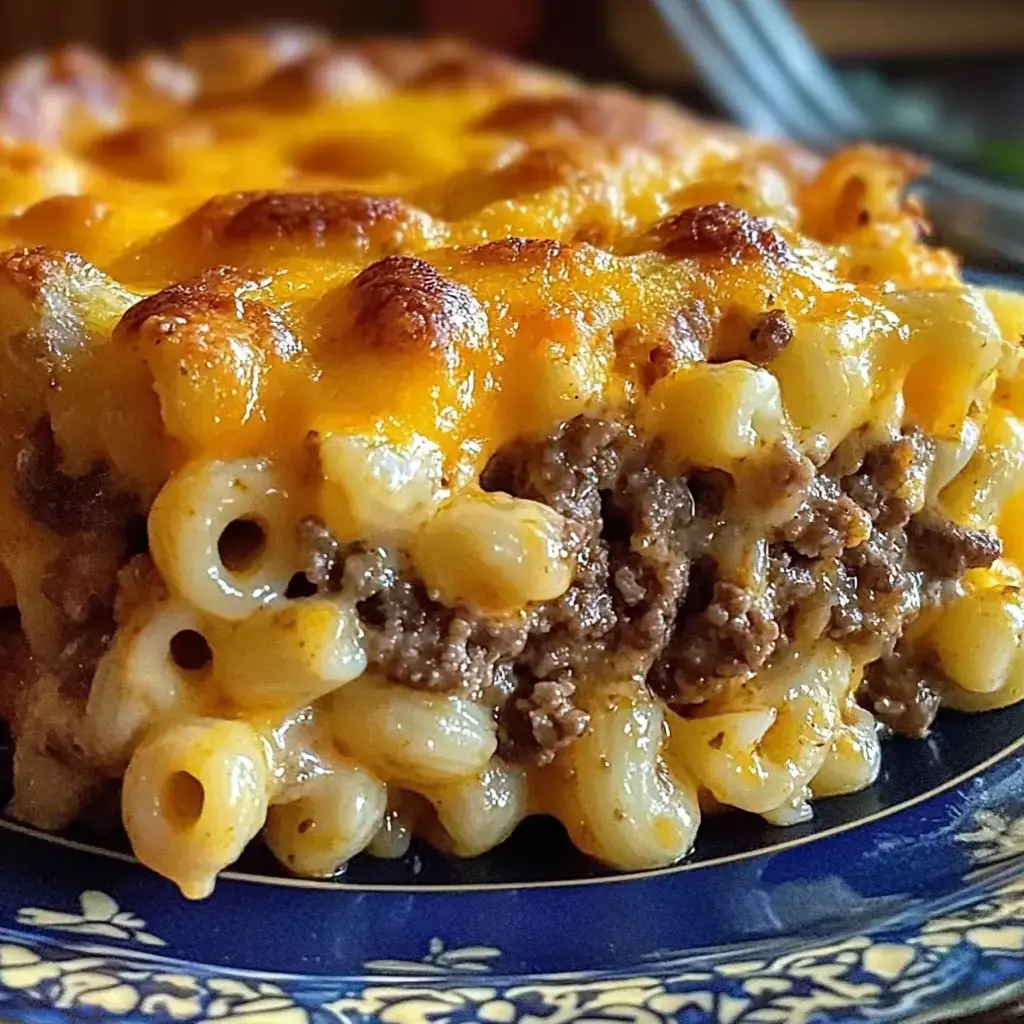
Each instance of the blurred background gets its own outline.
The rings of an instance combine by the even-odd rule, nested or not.
[[[220,31],[269,19],[303,20],[326,26],[340,34],[444,32],[459,35],[539,61],[560,65],[587,77],[629,82],[637,87],[672,93],[700,110],[712,107],[689,62],[671,40],[649,0],[33,0],[0,0],[0,58],[69,41],[88,42],[117,57],[153,46],[170,46],[189,34]],[[997,178],[1024,184],[1024,0],[792,0],[788,5],[820,50],[840,69],[844,83],[871,114],[875,134],[920,139],[922,147],[951,154]]]

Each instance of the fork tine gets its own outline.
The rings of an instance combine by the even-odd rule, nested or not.
[[[843,142],[843,134],[830,120],[824,117],[808,102],[806,97],[787,72],[785,59],[770,46],[766,46],[762,38],[749,22],[744,9],[738,7],[734,0],[688,0],[698,7],[715,30],[721,44],[732,52],[734,64],[740,67],[748,81],[774,107],[780,120],[788,126],[790,135],[827,148],[831,148]]]
[[[804,96],[845,133],[854,136],[862,136],[868,132],[868,121],[864,113],[855,103],[830,66],[822,57],[792,14],[780,0],[735,0],[743,9],[748,20],[774,55],[776,63],[793,79]]]
[[[692,60],[701,74],[709,90],[721,106],[745,127],[752,131],[772,137],[785,137],[788,133],[787,126],[779,117],[776,111],[750,83],[740,68],[735,65],[733,54],[722,46],[716,32],[710,28],[699,10],[687,0],[651,0],[670,30],[677,44]]]

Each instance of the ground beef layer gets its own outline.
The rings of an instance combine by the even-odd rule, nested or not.
[[[788,644],[830,636],[870,663],[859,698],[892,731],[921,736],[928,729],[941,701],[942,677],[934,666],[916,662],[899,644],[905,623],[925,605],[941,600],[967,568],[990,565],[1001,552],[998,539],[983,531],[966,530],[914,508],[914,487],[934,457],[933,445],[916,430],[880,444],[852,438],[819,470],[792,449],[779,448],[767,458],[754,505],[724,472],[675,473],[666,469],[658,445],[641,441],[628,423],[579,416],[548,438],[516,442],[495,455],[482,478],[484,488],[542,502],[572,521],[576,530],[576,573],[565,594],[509,618],[490,618],[467,608],[448,608],[432,598],[398,550],[362,545],[341,546],[315,518],[299,526],[308,567],[293,583],[295,595],[323,588],[353,598],[367,632],[371,668],[412,687],[467,690],[497,710],[504,756],[544,763],[586,729],[587,716],[574,702],[575,682],[598,665],[648,682],[677,712],[693,713],[731,678],[757,670]],[[754,575],[722,555],[746,544],[761,551],[761,570]]]
[[[933,445],[916,430],[878,445],[853,437],[819,470],[794,450],[781,446],[767,456],[751,501],[723,471],[677,473],[667,468],[657,443],[645,442],[627,422],[580,416],[546,439],[517,441],[496,454],[482,476],[483,487],[548,504],[570,522],[576,561],[574,579],[564,595],[503,619],[444,605],[429,595],[400,550],[361,544],[343,546],[313,517],[298,525],[305,565],[288,592],[294,598],[324,590],[343,594],[354,602],[366,631],[370,667],[395,681],[420,688],[465,691],[495,709],[505,757],[543,763],[586,730],[588,717],[576,702],[576,681],[596,668],[643,680],[681,714],[694,714],[731,679],[760,669],[789,644],[831,636],[869,663],[859,697],[883,724],[898,733],[925,734],[941,704],[942,673],[901,648],[900,639],[905,623],[929,603],[939,602],[967,568],[989,565],[1000,554],[999,540],[987,532],[968,530],[914,509],[913,490],[934,457]],[[26,440],[17,464],[16,489],[23,508],[70,542],[40,585],[64,622],[65,645],[51,671],[68,701],[83,707],[93,671],[115,628],[115,594],[124,591],[143,566],[151,575],[137,503],[111,487],[101,466],[80,479],[63,476],[50,429],[44,421]],[[756,549],[757,573],[735,551]]]

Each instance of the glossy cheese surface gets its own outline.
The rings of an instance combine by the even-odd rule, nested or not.
[[[189,456],[298,452],[309,431],[375,431],[396,440],[422,435],[441,445],[452,477],[470,479],[501,444],[522,433],[543,433],[585,409],[631,405],[646,386],[652,366],[742,357],[753,317],[779,309],[792,321],[874,325],[863,368],[879,395],[908,370],[908,356],[885,296],[894,291],[958,287],[954,260],[920,242],[920,213],[901,193],[916,164],[897,154],[866,148],[846,151],[819,169],[799,151],[697,121],[666,104],[524,68],[454,43],[371,42],[343,46],[288,32],[196,43],[176,58],[147,58],[118,69],[79,52],[49,58],[48,79],[36,84],[37,139],[18,138],[17,110],[8,113],[9,139],[0,155],[1,247],[17,249],[0,260],[0,288],[28,312],[51,306],[29,362],[6,349],[1,414],[24,423],[48,412],[70,466],[108,460],[131,486],[151,490]],[[9,95],[18,95],[18,67],[7,73]]]

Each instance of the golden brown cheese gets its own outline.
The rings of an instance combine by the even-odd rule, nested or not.
[[[129,292],[160,294],[129,311],[108,344],[100,336],[63,357],[59,389],[22,414],[40,416],[57,404],[78,408],[75,432],[57,436],[70,464],[107,459],[135,486],[151,489],[188,456],[296,452],[310,429],[364,428],[385,418],[391,436],[420,434],[442,445],[453,475],[469,480],[500,445],[523,431],[543,433],[584,409],[632,402],[650,371],[644,362],[696,302],[705,321],[700,359],[726,347],[730,326],[778,310],[791,319],[831,322],[877,317],[887,290],[957,286],[954,261],[919,242],[919,211],[899,198],[913,163],[873,148],[849,151],[815,172],[803,156],[615,90],[592,90],[450,42],[426,47],[378,41],[342,46],[302,33],[280,37],[227,37],[190,45],[179,55],[115,70],[97,57],[57,57],[35,73],[35,101],[63,109],[74,100],[99,112],[61,119],[65,144],[27,163],[12,149],[6,163],[8,207],[0,241],[33,254],[7,256],[8,265],[60,266],[62,248],[80,254],[112,279],[107,286],[92,274],[95,303],[131,304]],[[48,185],[39,163],[67,160],[67,179]],[[20,103],[28,66],[9,72],[10,103]],[[632,339],[652,339],[645,353]]]
[[[766,315],[856,337],[861,416],[910,373],[910,414],[943,391],[969,395],[973,363],[922,358],[889,338],[900,330],[886,303],[889,292],[960,287],[953,257],[920,241],[921,212],[901,195],[915,162],[871,147],[849,150],[818,169],[798,151],[765,143],[623,92],[585,87],[457,44],[333,44],[308,33],[211,39],[118,69],[78,51],[10,69],[5,87],[12,112],[31,102],[56,111],[60,147],[30,150],[15,114],[7,117],[8,148],[0,156],[6,181],[2,271],[29,317],[42,317],[28,364],[10,327],[3,351],[7,448],[40,416],[50,415],[68,468],[109,461],[126,484],[151,495],[172,469],[192,457],[301,452],[308,431],[381,430],[392,440],[421,435],[442,446],[451,479],[471,482],[493,452],[520,433],[544,434],[581,411],[631,405],[669,364],[749,354],[744,338]],[[778,357],[789,414],[810,444],[818,412],[803,394],[806,367],[791,349]],[[919,418],[929,429],[944,411],[928,409]]]

